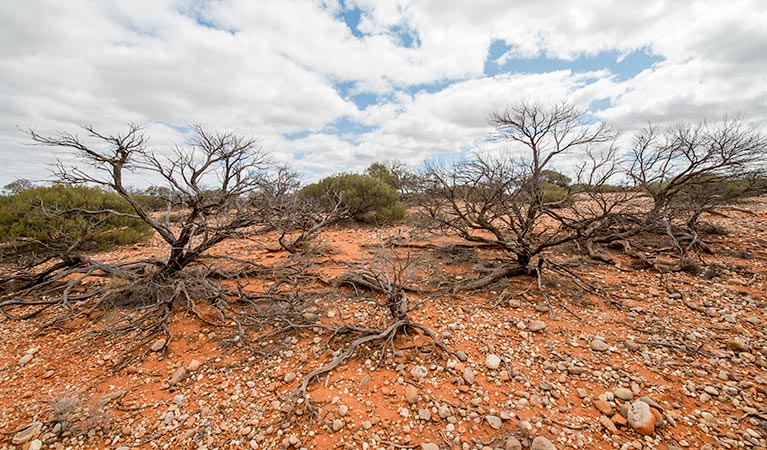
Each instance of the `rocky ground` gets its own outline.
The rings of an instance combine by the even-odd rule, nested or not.
[[[451,295],[446,288],[412,294],[415,300],[426,300],[411,317],[434,330],[454,354],[443,353],[424,335],[399,338],[394,352],[372,345],[360,349],[359,355],[309,386],[312,403],[288,398],[307,374],[340,353],[349,339],[329,341],[331,325],[344,323],[383,327],[387,319],[372,294],[331,289],[321,284],[304,287],[310,303],[303,314],[317,321],[315,326],[275,336],[253,345],[230,340],[230,332],[202,323],[197,316],[181,310],[171,317],[172,341],[148,344],[143,358],[115,371],[111,367],[132,344],[128,337],[97,333],[117,312],[94,311],[55,327],[46,327],[46,315],[27,321],[0,321],[0,449],[131,449],[135,448],[352,449],[676,449],[767,448],[767,326],[765,284],[767,261],[767,199],[760,199],[725,217],[707,218],[725,232],[707,237],[718,253],[702,256],[698,273],[660,273],[636,268],[633,261],[623,256],[617,265],[599,264],[570,251],[549,255],[600,292],[600,296],[578,287],[575,279],[557,273],[547,277],[541,294],[534,279],[519,277],[488,289]],[[348,261],[370,261],[381,230],[337,228],[323,234],[326,254],[317,256],[318,270],[327,281],[340,274]],[[473,262],[495,258],[493,253],[457,254],[424,249],[418,252],[419,268],[412,282],[443,286],[474,277]],[[256,242],[232,243],[225,252],[276,262],[281,256],[255,249]],[[103,256],[118,259],[137,253],[153,253],[156,244],[146,244]],[[409,231],[389,229],[386,235]]]

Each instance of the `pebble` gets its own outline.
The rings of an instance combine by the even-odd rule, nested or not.
[[[460,361],[464,362],[468,359],[466,354],[462,351],[458,351],[456,352],[456,356]]]
[[[13,436],[12,441],[13,445],[17,445],[25,443],[29,441],[37,435],[41,430],[44,425],[40,422],[32,422]]]
[[[430,443],[425,443],[421,445],[421,450],[440,450],[440,447],[436,444],[429,442]]]
[[[520,441],[516,438],[514,437],[509,437],[506,442],[505,445],[504,450],[522,450],[522,445]]]
[[[475,380],[475,375],[472,369],[468,367],[464,369],[463,374],[463,378],[465,382],[469,385],[473,385]]]
[[[532,332],[537,332],[542,330],[546,328],[546,326],[547,326],[545,322],[540,320],[535,320],[530,322],[528,326],[528,330]]]
[[[490,426],[494,429],[500,429],[502,426],[502,420],[500,417],[492,415],[488,415],[484,417],[486,418],[485,419]]]
[[[19,359],[18,364],[20,366],[22,366],[28,363],[33,359],[34,355],[29,353],[28,353],[24,355]]]
[[[150,347],[150,350],[154,352],[158,352],[162,350],[165,347],[166,343],[166,339],[162,338],[160,338],[153,342]]]
[[[539,436],[534,439],[530,447],[530,450],[556,450],[556,448],[552,442],[545,437]]]
[[[590,348],[594,351],[603,352],[607,351],[609,349],[609,345],[607,343],[600,339],[593,339],[590,344]]]
[[[187,376],[187,372],[185,368],[182,366],[177,369],[170,378],[169,383],[172,386],[174,386],[183,380]]]
[[[427,376],[428,374],[428,369],[425,367],[420,365],[416,365],[410,372],[413,377],[417,379],[421,379]]]
[[[486,358],[486,362],[485,363],[487,368],[493,370],[498,369],[499,365],[500,367],[501,359],[496,355],[492,354],[488,354]]]
[[[30,442],[28,449],[29,450],[41,450],[43,446],[43,442],[39,439],[35,439]]]
[[[610,404],[609,402],[601,400],[595,400],[593,404],[595,408],[603,414],[607,416],[612,416],[615,412],[613,408]]]
[[[189,364],[187,368],[191,371],[195,371],[199,369],[201,365],[201,362],[195,359],[193,359]]]
[[[641,401],[636,401],[632,403],[627,415],[627,421],[630,426],[640,434],[645,435],[650,435],[654,433],[656,418],[654,414],[652,413],[648,404]]]
[[[633,399],[633,394],[631,390],[629,389],[620,387],[615,389],[614,392],[615,397],[625,401],[629,401]]]
[[[418,390],[415,386],[409,385],[407,385],[405,389],[405,395],[404,395],[407,402],[411,404],[415,404],[418,402],[419,398]]]
[[[340,419],[335,419],[332,423],[332,429],[335,433],[336,432],[342,429],[344,424],[342,420]]]
[[[290,383],[294,381],[297,377],[297,374],[293,372],[288,372],[284,374],[283,381],[286,383]]]

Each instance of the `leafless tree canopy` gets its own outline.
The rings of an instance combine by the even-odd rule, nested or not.
[[[496,156],[475,155],[466,161],[450,166],[430,164],[426,171],[429,187],[423,206],[428,215],[444,230],[470,241],[501,248],[513,254],[519,267],[526,268],[533,258],[546,249],[583,236],[599,224],[609,212],[610,206],[604,205],[603,210],[575,208],[575,195],[601,186],[616,172],[615,151],[612,146],[617,134],[605,123],[586,123],[582,113],[571,105],[562,103],[550,107],[524,103],[490,115],[490,122],[496,128],[495,139],[513,144],[512,149],[521,152],[521,156],[506,155]],[[578,191],[549,184],[547,173],[566,157],[580,151],[587,161],[578,170],[579,182],[586,181]],[[554,221],[544,226],[546,220]]]
[[[56,174],[60,180],[71,183],[97,185],[116,192],[130,203],[138,216],[155,230],[170,247],[170,253],[160,270],[161,276],[169,276],[182,269],[212,247],[242,230],[259,222],[261,218],[248,205],[248,197],[272,185],[268,176],[269,159],[259,148],[255,140],[238,136],[230,132],[207,132],[199,126],[192,126],[193,137],[187,146],[177,146],[170,157],[159,156],[147,148],[147,141],[141,128],[132,124],[125,134],[104,135],[89,127],[83,127],[87,134],[85,140],[74,134],[64,133],[47,138],[31,130],[31,139],[41,144],[71,149],[79,159],[88,164],[91,171],[59,164]],[[125,184],[125,176],[128,171],[148,173],[161,176],[172,195],[173,209],[183,215],[176,223],[172,223],[169,214],[162,218],[151,215],[135,198]]]

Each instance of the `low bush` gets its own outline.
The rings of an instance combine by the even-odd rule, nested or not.
[[[10,245],[18,252],[72,253],[77,251],[101,249],[137,242],[147,238],[151,230],[143,221],[127,216],[134,212],[129,204],[116,194],[89,187],[58,184],[50,186],[34,187],[0,196],[0,241]]]
[[[306,186],[301,190],[299,194],[317,202],[324,210],[331,210],[337,206],[343,208],[351,219],[366,223],[382,223],[404,218],[406,212],[404,207],[400,202],[399,195],[396,190],[382,180],[367,175],[353,174],[341,174],[325,178],[317,183]]]

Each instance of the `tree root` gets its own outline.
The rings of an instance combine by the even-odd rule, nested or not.
[[[322,375],[339,367],[354,356],[360,346],[371,342],[382,341],[381,354],[383,355],[387,347],[395,348],[394,342],[399,333],[405,333],[409,330],[419,330],[431,338],[437,347],[449,355],[455,354],[447,347],[432,330],[420,324],[413,323],[406,319],[401,319],[382,330],[343,326],[335,329],[333,336],[347,332],[361,333],[365,335],[351,342],[348,348],[336,356],[328,363],[312,371],[303,378],[301,384],[286,397],[285,401],[300,395],[310,406],[310,398],[308,390],[311,383]]]

